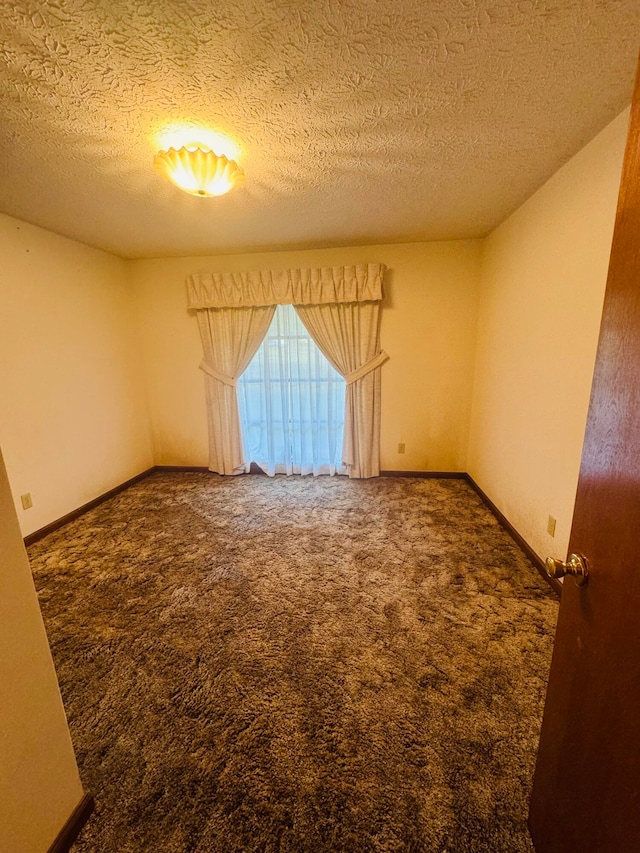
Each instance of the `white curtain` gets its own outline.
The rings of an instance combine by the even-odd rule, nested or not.
[[[379,347],[379,302],[353,302],[332,304],[296,306],[296,311],[322,352],[347,383],[344,422],[344,434],[342,459],[351,478],[366,478],[379,476],[381,366],[388,357]]]
[[[270,476],[277,474],[347,474],[346,467],[341,463],[345,401],[345,381],[323,355],[291,305],[279,305],[268,332],[247,369],[238,380],[238,395],[246,460],[254,461]]]
[[[275,310],[275,306],[247,308],[208,308],[199,310],[197,314],[204,354],[204,358],[200,366],[205,374],[209,435],[209,469],[220,474],[239,474],[245,471],[237,393],[237,380],[246,368],[267,331]]]

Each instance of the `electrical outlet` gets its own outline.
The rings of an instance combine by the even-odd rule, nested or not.
[[[400,443],[398,444],[398,448],[397,450],[398,454],[404,454],[405,452],[405,443]]]
[[[33,506],[32,498],[30,493],[26,493],[21,496],[21,501],[23,509],[26,510]]]
[[[547,530],[548,534],[553,537],[555,535],[556,523],[556,519],[549,515],[548,519]]]

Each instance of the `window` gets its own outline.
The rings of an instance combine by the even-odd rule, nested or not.
[[[257,463],[269,476],[277,473],[320,474],[347,474],[346,468],[341,463],[346,383],[320,351],[301,321],[292,305],[279,305],[267,334],[249,366],[238,381],[238,396],[246,460]]]

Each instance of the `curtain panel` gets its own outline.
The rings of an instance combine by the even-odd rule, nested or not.
[[[197,312],[198,321],[205,359],[199,364],[205,375],[209,441],[209,469],[220,474],[239,474],[245,471],[242,437],[237,392],[237,379],[246,369],[267,332],[275,311],[275,306],[235,309],[206,309]]]
[[[351,478],[366,478],[379,476],[381,366],[389,357],[379,348],[379,302],[365,302],[304,306],[294,306],[303,323],[326,358],[345,379],[347,384],[346,392],[342,460]]]
[[[381,263],[328,268],[232,273],[199,273],[187,277],[188,307],[197,313],[204,352],[201,368],[206,375],[211,470],[223,474],[241,473],[246,463],[243,457],[236,382],[251,360],[265,335],[277,304],[293,304],[303,323],[324,355],[347,382],[343,447],[343,461],[352,479],[379,476],[380,406],[381,365],[389,358],[380,348],[379,313],[385,267]]]

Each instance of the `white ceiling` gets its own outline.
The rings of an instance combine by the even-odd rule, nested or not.
[[[125,257],[209,254],[246,250],[477,237],[488,233],[629,103],[640,41],[640,0],[312,0],[180,0],[3,0],[0,9],[0,211]],[[246,173],[246,185],[219,199],[201,199],[183,193],[157,176],[152,163],[163,129],[182,121],[226,133],[239,145],[238,161]]]

